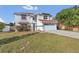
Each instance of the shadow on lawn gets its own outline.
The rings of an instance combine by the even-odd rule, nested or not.
[[[2,45],[10,43],[24,38],[28,36],[30,36],[38,33],[36,32],[37,33],[32,33],[20,36],[16,36],[9,38],[5,38],[0,40],[0,45]]]

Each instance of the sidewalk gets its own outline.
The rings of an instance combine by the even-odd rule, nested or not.
[[[56,30],[52,31],[49,31],[49,33],[52,33],[65,36],[74,38],[79,39],[79,32],[66,31],[60,30]]]

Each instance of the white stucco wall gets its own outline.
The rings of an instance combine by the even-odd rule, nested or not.
[[[14,21],[15,19],[15,25],[20,25],[17,23],[21,22],[25,22],[34,23],[33,19],[34,18],[30,16],[26,16],[26,20],[21,19],[21,15],[15,15]]]
[[[32,19],[34,18],[30,16],[26,16],[27,20],[27,22],[32,23],[37,23]]]
[[[36,26],[36,30],[40,30],[43,31],[43,23],[39,20],[44,18],[42,17],[44,16],[37,15],[37,19]]]
[[[48,16],[48,20],[53,20],[53,17]]]
[[[20,15],[16,16],[18,15],[14,15],[15,26],[16,25],[20,25],[18,24],[20,20],[21,22],[21,16]]]
[[[36,26],[37,29],[35,30],[42,30],[43,32],[43,23],[41,21],[37,20],[37,28]]]
[[[21,15],[14,15],[15,19],[14,17],[15,23],[15,25],[19,25],[19,22],[27,22],[27,20],[25,20],[21,19]]]

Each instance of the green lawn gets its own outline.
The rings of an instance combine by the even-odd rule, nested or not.
[[[38,33],[36,34],[27,36],[22,39],[9,43],[8,44],[0,45],[0,52],[79,52],[79,39],[76,39],[62,36],[54,34],[44,33]]]
[[[29,32],[25,33],[27,32],[0,32],[0,39],[11,37],[15,36],[19,36],[24,34],[31,33]]]

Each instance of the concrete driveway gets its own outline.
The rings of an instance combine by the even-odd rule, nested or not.
[[[74,38],[79,39],[79,32],[66,31],[60,30],[52,30],[54,31],[49,31],[47,32],[52,33],[64,36],[70,37]]]

